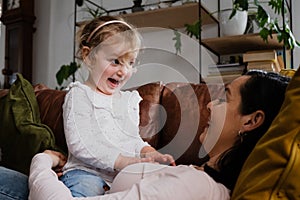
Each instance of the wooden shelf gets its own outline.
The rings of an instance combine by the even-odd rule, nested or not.
[[[196,22],[199,18],[199,3],[189,3],[180,6],[176,6],[165,8],[158,9],[154,10],[144,11],[127,14],[121,15],[123,18],[132,24],[137,27],[151,27],[174,28],[182,28],[186,24],[192,24]],[[216,23],[214,18],[211,18],[208,11],[200,5],[201,9],[201,16],[206,16],[202,19],[206,19],[201,23],[205,24]]]
[[[204,25],[213,24],[217,24],[219,23],[217,19],[211,15],[210,14],[208,10],[204,7],[201,5],[200,4],[201,10],[201,22],[202,26]]]
[[[127,14],[119,15],[127,21],[132,24],[138,28],[145,27],[150,27],[173,28],[183,28],[185,24],[192,24],[199,20],[199,3],[189,3],[180,6],[176,6],[165,8],[158,9],[154,10],[144,11]],[[217,19],[210,15],[208,10],[200,4],[201,12],[202,25],[212,24],[216,24],[218,23]],[[85,20],[80,22],[76,22],[76,26],[80,26],[84,24]]]
[[[259,50],[278,49],[282,49],[283,47],[283,43],[279,43],[277,39],[277,34],[273,34],[272,38],[268,38],[268,43],[264,42],[258,33],[254,33],[256,34],[250,34],[231,36],[227,36],[215,38],[210,38],[201,40],[201,44],[214,53],[218,55],[224,55],[231,54],[244,53],[247,51]]]

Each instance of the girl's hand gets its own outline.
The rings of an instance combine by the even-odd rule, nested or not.
[[[141,151],[141,157],[144,158],[151,158],[156,162],[163,164],[171,165],[172,166],[176,166],[175,162],[174,157],[168,154],[162,154],[152,147],[150,146],[145,146]]]
[[[168,154],[162,154],[157,151],[152,151],[154,152],[149,152],[145,154],[145,157],[149,157],[153,158],[154,161],[162,164],[167,164],[172,166],[176,166],[175,161],[173,157],[174,156],[172,156]]]
[[[64,165],[65,165],[67,160],[66,156],[59,152],[51,150],[46,150],[43,152],[47,154],[51,157],[52,161],[52,168],[56,173],[58,176],[58,177],[62,176],[62,169]]]
[[[116,160],[114,165],[114,169],[116,170],[120,170],[124,168],[129,165],[136,163],[147,162],[153,163],[155,162],[153,158],[152,157],[142,158],[130,157],[124,156],[120,154]]]

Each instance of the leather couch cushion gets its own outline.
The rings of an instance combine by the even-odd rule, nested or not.
[[[68,152],[65,138],[63,125],[62,106],[64,102],[64,98],[67,91],[63,91],[50,89],[46,86],[42,84],[37,84],[39,85],[34,86],[34,88],[39,107],[40,111],[40,115],[42,123],[46,124],[50,127],[54,134],[55,138],[55,142],[58,147],[60,147],[60,150],[66,153]]]
[[[137,88],[136,88],[140,95],[143,99],[140,103],[140,122],[139,126],[140,130],[140,134],[144,141],[147,141],[152,147],[157,148],[158,143],[159,139],[159,134],[162,127],[161,122],[160,114],[161,112],[160,97],[162,90],[164,86],[161,82],[154,82],[156,83],[151,83],[143,85]]]
[[[161,103],[165,110],[165,117],[166,119],[164,123],[158,148],[160,152],[172,154],[178,164],[190,164],[201,165],[206,158],[204,156],[199,156],[199,152],[201,144],[199,141],[199,136],[203,131],[207,123],[209,115],[206,106],[211,99],[217,98],[221,90],[225,90],[222,85],[191,84],[189,83],[167,83],[163,91]]]

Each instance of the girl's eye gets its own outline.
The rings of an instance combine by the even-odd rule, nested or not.
[[[131,61],[133,62],[129,62],[129,64],[132,68],[135,64],[135,62]]]
[[[113,65],[119,65],[120,63],[121,62],[117,59],[114,59],[112,62]]]

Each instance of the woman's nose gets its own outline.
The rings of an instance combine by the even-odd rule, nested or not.
[[[213,104],[213,103],[215,100],[211,101],[206,105],[208,106],[206,106],[208,111],[211,112]]]

